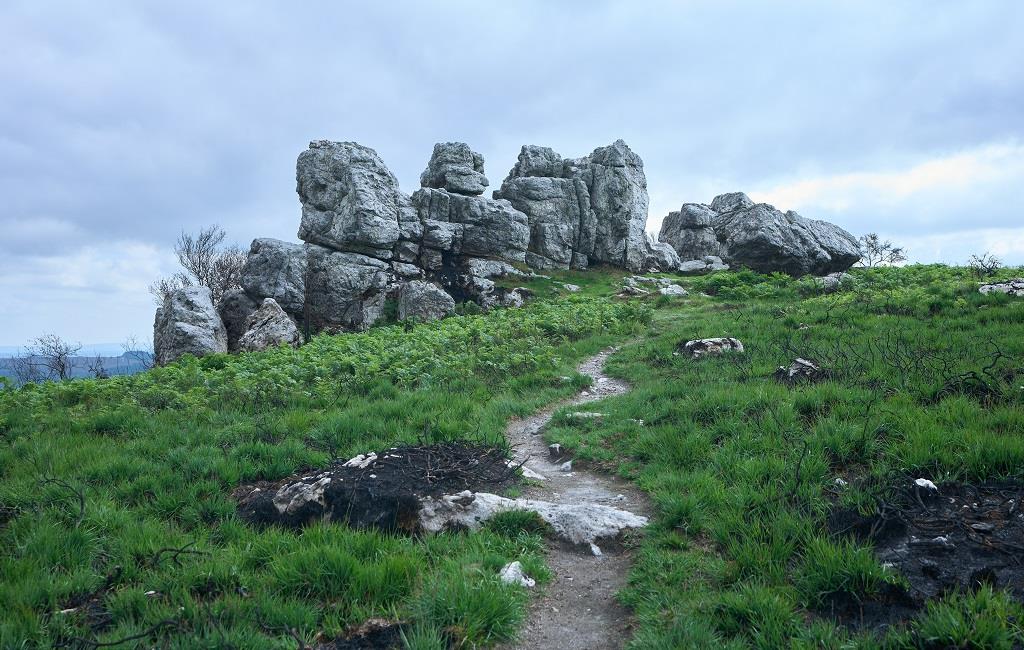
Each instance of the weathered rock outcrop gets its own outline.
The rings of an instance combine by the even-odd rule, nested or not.
[[[984,284],[979,287],[979,292],[983,294],[996,293],[1002,293],[1016,297],[1024,297],[1024,278],[1017,278],[1005,282]]]
[[[260,306],[249,316],[247,330],[240,338],[238,342],[238,349],[242,351],[260,351],[275,347],[282,344],[298,347],[302,342],[302,336],[296,324],[273,298],[266,298]]]
[[[564,159],[550,148],[528,145],[523,147],[516,163],[494,197],[509,200],[514,207],[529,216],[530,236],[526,263],[535,268],[586,268],[592,263],[603,263],[638,271],[654,265],[674,268],[677,258],[665,248],[652,246],[645,235],[648,201],[646,182],[642,161],[621,139],[580,159]]]
[[[524,146],[514,168],[493,199],[480,196],[488,185],[482,156],[463,142],[438,143],[420,179],[422,187],[409,196],[401,192],[397,179],[374,150],[356,143],[319,140],[299,155],[296,166],[296,189],[303,209],[297,244],[264,238],[253,240],[240,280],[241,289],[229,292],[217,308],[229,349],[261,347],[269,339],[292,336],[279,314],[263,314],[277,329],[244,339],[252,328],[249,322],[271,300],[299,332],[365,330],[385,314],[388,300],[400,302],[399,317],[437,318],[451,313],[454,300],[473,300],[485,308],[522,305],[529,291],[499,288],[490,277],[522,274],[512,263],[541,268],[585,268],[597,262],[636,270],[675,270],[679,265],[679,257],[670,244],[650,241],[644,232],[648,200],[642,161],[621,139],[580,159],[565,159],[547,147]]]
[[[245,264],[241,273],[240,283],[246,294],[257,302],[272,297],[285,312],[301,318],[305,300],[305,279],[307,268],[307,259],[306,252],[301,244],[290,243],[268,238],[261,238],[253,241]]]
[[[769,204],[755,204],[745,194],[737,192],[718,196],[707,206],[696,204],[685,204],[680,211],[672,213],[664,220],[658,240],[671,244],[683,259],[693,259],[715,254],[731,265],[742,265],[761,272],[781,271],[793,275],[815,274],[821,275],[848,270],[861,256],[856,238],[838,226],[824,221],[807,219],[792,211],[783,213]]]
[[[481,195],[489,184],[484,172],[484,160],[480,154],[471,150],[467,144],[456,142],[435,144],[433,153],[426,169],[421,175],[421,187],[443,189],[453,193],[471,195]]]
[[[442,319],[454,313],[456,305],[454,299],[442,289],[433,283],[415,280],[404,284],[399,291],[398,298],[398,316],[399,320],[415,318],[421,321],[428,321]]]
[[[408,202],[399,190],[398,181],[373,149],[351,142],[314,141],[299,157],[297,163],[297,189],[302,205],[302,218],[298,237],[307,242],[347,252],[356,252],[381,259],[390,260],[399,238],[399,212]]]
[[[227,331],[213,304],[210,290],[206,287],[192,286],[176,290],[166,297],[156,313],[154,325],[154,345],[155,361],[157,365],[166,365],[186,354],[197,356],[227,351]]]

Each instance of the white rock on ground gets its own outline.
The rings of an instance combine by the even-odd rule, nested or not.
[[[671,284],[671,285],[659,288],[658,292],[662,295],[673,296],[684,296],[689,293],[681,286],[677,284]]]
[[[744,352],[744,348],[742,343],[738,339],[729,337],[700,339],[687,341],[684,345],[684,350],[690,354],[693,359],[698,359],[706,355],[717,356],[727,352]]]
[[[648,518],[622,510],[594,503],[558,504],[545,501],[525,499],[511,499],[488,493],[474,493],[467,490],[457,494],[443,496],[437,499],[427,497],[421,501],[420,527],[427,532],[438,532],[453,527],[475,530],[492,517],[502,512],[522,510],[535,512],[551,526],[556,536],[573,544],[594,544],[601,539],[615,538],[628,529],[638,529],[647,525]]]
[[[505,584],[516,584],[530,589],[536,585],[536,581],[525,574],[520,561],[514,561],[504,566],[501,570],[499,576],[501,581]]]
[[[983,294],[993,293],[991,292],[1002,293],[1017,297],[1024,297],[1024,278],[1019,278],[1000,283],[985,284],[979,287],[979,292]]]

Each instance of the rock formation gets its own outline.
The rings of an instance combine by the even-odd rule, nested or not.
[[[645,231],[648,203],[647,187],[641,159],[621,139],[608,146],[598,148],[588,156],[578,159],[564,159],[550,148],[527,145],[522,148],[517,162],[494,196],[506,200],[529,217],[530,238],[526,261],[532,268],[586,268],[592,263],[603,263],[639,271],[656,266],[665,270],[675,269],[679,259],[669,248],[648,241]]]
[[[746,266],[760,272],[780,271],[797,276],[807,274],[823,275],[847,270],[861,257],[857,240],[849,233],[829,222],[807,219],[792,211],[783,213],[769,204],[756,204],[740,191],[715,197],[710,206],[699,204],[684,204],[680,211],[669,214],[664,221],[658,239],[670,244],[684,261],[708,256],[720,256],[726,264]]]
[[[297,244],[264,238],[253,240],[240,280],[241,288],[227,293],[217,308],[227,347],[233,351],[292,341],[293,333],[365,330],[385,315],[389,301],[397,305],[399,318],[439,319],[453,312],[455,301],[473,300],[484,308],[522,305],[529,292],[498,287],[491,277],[532,275],[511,266],[517,264],[538,268],[586,268],[596,262],[635,270],[676,270],[680,259],[670,244],[650,241],[644,230],[649,203],[642,161],[621,139],[580,159],[565,159],[547,147],[524,146],[514,167],[492,199],[481,196],[488,185],[482,156],[463,143],[437,143],[420,180],[421,187],[410,196],[400,190],[397,179],[373,149],[351,142],[314,141],[296,160],[296,188],[302,208]]]
[[[284,311],[273,298],[266,298],[260,306],[248,318],[246,331],[240,338],[238,342],[238,349],[242,351],[261,351],[284,344],[297,348],[302,343],[302,336],[295,323]]]
[[[155,361],[157,365],[166,365],[186,354],[197,356],[227,351],[227,332],[213,304],[210,290],[205,287],[192,286],[178,289],[166,296],[161,307],[157,309],[154,325],[154,343]]]

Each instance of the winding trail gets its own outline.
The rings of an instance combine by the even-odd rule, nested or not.
[[[615,595],[625,584],[631,561],[630,552],[604,544],[598,557],[586,549],[555,541],[548,541],[547,560],[554,577],[540,595],[532,599],[527,620],[515,648],[574,650],[609,650],[621,648],[631,637],[632,617],[629,611],[617,602]],[[541,475],[546,479],[524,489],[523,497],[562,503],[599,503],[649,517],[650,509],[645,495],[633,485],[611,476],[583,470],[563,471],[560,467],[569,457],[551,459],[542,432],[556,410],[565,406],[580,405],[627,392],[631,388],[624,382],[604,375],[603,368],[607,358],[618,349],[613,347],[581,363],[577,371],[593,378],[592,386],[572,398],[554,404],[526,418],[512,421],[506,429],[506,437],[516,453],[517,462],[525,461],[524,468]]]

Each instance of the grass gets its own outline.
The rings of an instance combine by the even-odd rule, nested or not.
[[[546,435],[581,459],[627,476],[651,495],[656,515],[636,551],[636,562],[621,598],[638,616],[634,648],[741,647],[1012,647],[1024,644],[1024,607],[1004,592],[987,588],[934,601],[917,619],[881,634],[848,630],[817,611],[834,598],[867,601],[900,578],[879,565],[868,546],[829,536],[824,520],[831,507],[870,509],[890,487],[923,475],[936,483],[1024,477],[1024,300],[976,293],[976,281],[963,268],[912,266],[860,271],[843,291],[824,295],[813,281],[741,271],[678,279],[690,296],[611,300],[624,274],[616,271],[567,272],[527,283],[537,296],[526,309],[464,314],[438,323],[375,328],[367,333],[317,338],[301,349],[187,360],[139,376],[0,389],[0,648],[125,640],[171,647],[295,648],[294,634],[308,644],[375,616],[402,620],[408,647],[487,646],[513,638],[523,621],[528,593],[497,580],[500,568],[514,559],[541,582],[551,578],[543,562],[545,527],[528,515],[508,512],[477,533],[409,538],[323,523],[300,532],[252,528],[238,519],[230,492],[243,483],[278,479],[331,460],[402,442],[457,440],[499,441],[507,420],[574,393],[588,382],[573,372],[579,360],[611,344],[626,344],[610,361],[608,371],[631,382],[633,391],[587,407],[602,418],[572,418],[557,412]],[[746,353],[696,361],[674,354],[680,340],[731,335],[743,340]],[[833,372],[824,383],[784,386],[770,375],[797,355],[816,358]],[[561,282],[583,287],[570,295]]]
[[[187,360],[134,377],[44,384],[0,392],[0,603],[0,648],[120,642],[177,647],[295,648],[294,632],[307,643],[334,636],[372,616],[406,621],[410,646],[433,647],[439,639],[475,646],[513,638],[524,613],[525,593],[499,582],[496,575],[507,562],[519,559],[531,574],[545,580],[541,537],[536,531],[505,529],[413,539],[325,523],[299,532],[252,528],[237,518],[231,491],[245,482],[278,479],[332,460],[404,442],[460,440],[499,442],[506,421],[577,390],[561,380],[583,357],[636,332],[650,316],[647,307],[582,296],[568,301],[537,301],[527,309],[448,319],[439,323],[377,328],[364,334],[319,337],[301,349]]]
[[[1024,478],[1024,301],[981,295],[966,271],[931,265],[856,272],[851,288],[826,296],[809,281],[739,272],[682,280],[692,294],[659,309],[645,338],[610,358],[609,372],[632,383],[633,391],[592,406],[606,416],[583,421],[556,415],[546,435],[581,457],[632,478],[650,493],[658,510],[622,598],[637,611],[640,626],[632,647],[939,647],[971,641],[973,647],[1010,647],[1024,643],[1024,607],[1005,593],[981,591],[940,600],[918,619],[884,634],[848,631],[815,610],[832,599],[868,600],[900,578],[878,564],[869,547],[829,536],[824,518],[832,507],[858,507],[869,513],[890,487],[924,476],[937,482]],[[680,340],[731,335],[743,341],[747,353],[695,361],[674,353]],[[827,362],[833,378],[822,383],[787,386],[772,379],[773,371],[799,355]],[[836,488],[836,477],[848,482],[846,489]],[[979,376],[983,387],[962,380]]]

